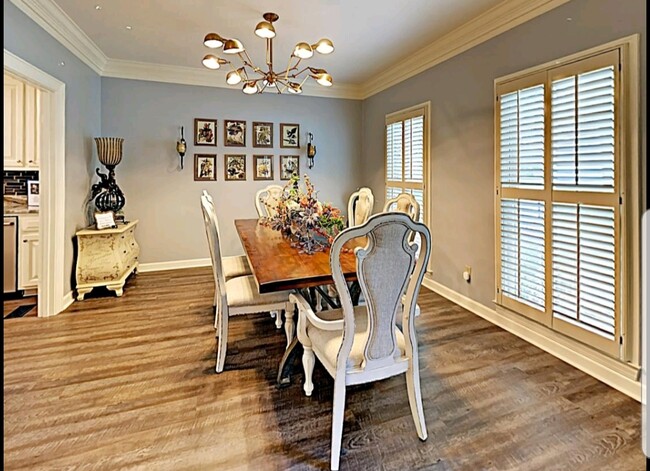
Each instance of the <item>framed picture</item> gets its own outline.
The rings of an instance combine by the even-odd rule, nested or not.
[[[254,155],[254,174],[253,176],[254,180],[274,180],[273,171],[273,155]]]
[[[253,147],[262,147],[269,148],[273,147],[273,123],[263,122],[253,122]]]
[[[299,148],[299,124],[294,124],[280,123],[281,145],[282,148]]]
[[[96,227],[97,230],[107,229],[112,228],[116,228],[117,226],[114,213],[111,211],[107,211],[105,212],[95,212],[94,215]]]
[[[246,155],[225,155],[225,181],[246,181]]]
[[[28,199],[27,197],[28,206],[40,206],[40,185],[39,181],[35,180],[27,180]]]
[[[299,155],[280,155],[280,180],[290,180],[293,175],[299,175]]]
[[[225,146],[246,147],[246,121],[236,120],[224,120],[224,136]]]
[[[194,154],[194,181],[217,181],[216,172],[216,154]]]
[[[200,146],[217,146],[217,134],[216,130],[217,126],[217,119],[210,119],[196,118],[194,121],[194,144]]]

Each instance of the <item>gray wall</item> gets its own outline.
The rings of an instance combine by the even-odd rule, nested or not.
[[[8,0],[4,0],[4,48],[66,84],[66,140],[65,214],[59,216],[65,219],[65,247],[60,248],[64,251],[65,272],[56,276],[64,276],[64,287],[66,292],[71,289],[71,278],[74,272],[73,265],[74,250],[73,241],[76,230],[86,225],[85,201],[89,190],[91,165],[93,154],[93,137],[100,135],[101,123],[100,118],[101,81],[99,76],[18,9]],[[64,62],[65,66],[60,66],[59,62]]]
[[[279,154],[300,154],[300,174],[308,174],[317,187],[320,199],[331,202],[344,209],[349,195],[358,187],[358,165],[360,161],[361,105],[360,101],[269,94],[246,96],[238,89],[227,89],[108,78],[102,78],[101,100],[102,136],[125,137],[123,161],[116,169],[116,178],[126,197],[125,214],[129,219],[138,219],[137,239],[141,247],[140,263],[159,262],[209,257],[198,196],[206,188],[215,198],[225,256],[243,253],[233,222],[234,218],[257,218],[253,199],[256,191],[272,183],[283,184],[279,179]],[[217,153],[217,182],[194,182],[193,177],[193,157],[194,153]],[[194,118],[217,118],[217,147],[193,146],[193,122]],[[224,147],[223,119],[247,120],[247,148]],[[247,155],[247,182],[224,182],[224,157],[226,153]],[[252,147],[252,121],[274,122],[274,149],[261,149]],[[274,154],[274,182],[253,180],[253,154]],[[300,149],[281,149],[279,138],[280,122],[300,124]],[[188,146],[185,158],[185,167],[181,172],[175,146],[181,125],[185,126],[185,136]],[[308,170],[306,164],[306,132],[312,132],[317,149],[314,169]]]
[[[430,210],[430,224],[433,239],[432,266],[434,280],[487,306],[493,306],[495,261],[494,252],[494,164],[493,83],[495,78],[531,67],[635,33],[641,33],[642,107],[642,157],[646,156],[645,9],[645,0],[574,0],[374,96],[363,102],[362,163],[364,182],[375,191],[378,206],[383,201],[384,183],[384,119],[386,114],[426,101],[431,101],[431,141],[430,145],[432,202]],[[472,265],[472,282],[468,285],[461,276],[465,265]]]

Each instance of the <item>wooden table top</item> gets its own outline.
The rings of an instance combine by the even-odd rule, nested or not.
[[[235,225],[261,293],[331,284],[333,284],[329,260],[329,249],[311,255],[299,253],[299,249],[291,246],[289,240],[283,237],[280,232],[260,224],[258,219],[241,219],[235,221]],[[352,251],[341,254],[342,267],[346,278],[350,281],[356,280],[356,259]]]

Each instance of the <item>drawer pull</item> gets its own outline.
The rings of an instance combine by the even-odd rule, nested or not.
[[[127,252],[125,249],[123,253],[126,254]]]

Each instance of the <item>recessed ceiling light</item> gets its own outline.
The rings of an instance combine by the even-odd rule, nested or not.
[[[100,10],[103,8],[99,5],[96,5],[95,8],[95,10]]]
[[[133,29],[132,26],[128,25],[125,27],[127,30],[131,30]]]
[[[59,62],[59,66],[63,67],[64,65],[65,67],[65,63],[66,62],[63,61]]]
[[[568,17],[567,16],[566,21],[571,22],[573,19],[574,18]]]

